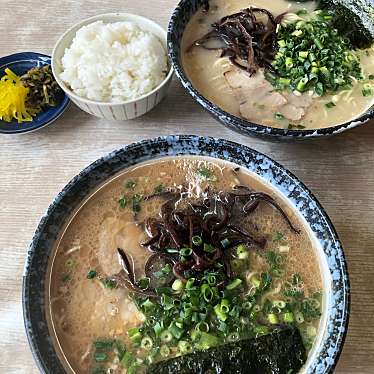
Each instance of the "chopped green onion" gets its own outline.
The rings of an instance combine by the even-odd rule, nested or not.
[[[113,340],[96,340],[94,343],[95,348],[101,350],[106,350],[108,351],[112,349],[114,342]]]
[[[374,80],[374,75],[372,74],[371,73],[368,77],[369,80]]]
[[[329,109],[336,106],[335,103],[331,102],[329,102],[325,104],[325,107]]]
[[[203,284],[200,289],[204,299],[205,299],[206,302],[208,302],[212,301],[214,295],[212,290],[208,284]]]
[[[143,198],[143,195],[139,194],[135,194],[132,198],[132,209],[134,213],[135,214],[140,212],[141,208],[140,204]]]
[[[178,343],[178,348],[181,353],[184,354],[189,352],[192,351],[192,346],[189,342],[180,340]]]
[[[223,311],[222,310],[221,306],[222,305],[218,304],[214,307],[214,311],[218,318],[219,319],[222,321],[226,321],[227,317],[228,318],[227,314]]]
[[[199,322],[195,327],[196,332],[197,331],[204,332],[209,332],[209,325],[205,322]]]
[[[252,307],[252,303],[248,301],[247,301],[242,304],[242,308],[246,310],[250,310]]]
[[[123,209],[126,207],[127,203],[126,198],[123,196],[122,198],[118,200],[119,206],[122,210]]]
[[[123,367],[129,368],[135,360],[135,359],[131,352],[127,351],[126,351],[123,356],[120,362]]]
[[[298,324],[300,324],[304,322],[304,318],[303,313],[299,312],[296,312],[295,315],[295,319]]]
[[[160,340],[165,343],[170,342],[173,338],[173,336],[170,331],[166,330],[162,331],[164,332],[161,332],[160,336]]]
[[[229,239],[226,238],[222,240],[221,243],[224,248],[227,248],[230,244],[230,243]]]
[[[365,97],[371,96],[372,95],[372,91],[371,90],[363,89],[362,91],[362,95]]]
[[[308,10],[304,8],[299,10],[295,13],[299,16],[306,15],[308,14]]]
[[[281,120],[285,118],[283,114],[279,112],[275,112],[277,113],[274,113],[274,118],[278,120]]]
[[[218,179],[212,171],[205,167],[203,167],[198,169],[197,168],[196,174],[200,179],[214,182],[218,180]]]
[[[241,244],[236,248],[236,253],[239,259],[247,259],[249,255],[249,253],[245,245]]]
[[[272,240],[275,241],[279,241],[283,239],[284,238],[284,234],[283,234],[280,232],[275,232],[277,233],[273,234]]]
[[[267,318],[270,324],[278,324],[279,322],[277,315],[273,313],[271,313],[267,315]]]
[[[192,239],[192,243],[197,246],[200,246],[202,243],[202,239],[201,237],[196,235],[197,236],[193,236]]]
[[[133,344],[138,345],[141,343],[142,336],[139,328],[132,328],[128,330],[128,334]]]
[[[257,335],[264,335],[269,333],[270,332],[268,327],[266,326],[261,326],[259,325],[255,327],[254,330]]]
[[[209,275],[207,278],[208,283],[211,287],[212,286],[216,285],[217,281],[215,276],[213,275]]]
[[[305,77],[301,79],[297,85],[296,89],[301,92],[304,91],[308,82],[308,78],[306,77]]]
[[[310,325],[308,326],[306,331],[308,336],[311,337],[315,337],[317,332],[316,328],[313,326]]]
[[[286,323],[293,323],[294,321],[294,316],[292,312],[287,312],[283,314],[283,321]]]
[[[192,253],[192,249],[190,248],[181,248],[180,253],[181,256],[183,256],[187,257],[191,255]]]
[[[273,300],[272,304],[273,304],[274,307],[281,309],[285,308],[286,304],[283,300]]]
[[[254,304],[253,310],[254,312],[258,312],[261,311],[261,306],[257,304],[255,306]]]
[[[155,333],[156,336],[160,336],[161,333],[163,329],[163,324],[159,323],[161,322],[156,322],[153,327],[153,329]]]
[[[184,283],[179,279],[175,279],[172,285],[172,289],[175,291],[179,291],[183,290],[184,286]]]
[[[238,278],[237,278],[233,280],[226,286],[227,291],[228,290],[232,290],[239,286],[242,282],[242,280]]]
[[[140,278],[137,283],[138,286],[142,289],[147,289],[149,286],[150,282],[150,278],[146,277],[142,278]]]
[[[229,300],[227,299],[222,299],[221,302],[221,310],[226,313],[228,313],[230,309],[229,306]]]
[[[149,351],[153,346],[153,342],[152,340],[149,336],[145,336],[141,341],[141,345],[140,343],[141,348],[142,348]]]
[[[173,336],[178,340],[181,338],[184,333],[184,329],[177,325],[177,322],[173,321],[170,325],[168,329]]]
[[[208,349],[213,346],[219,345],[219,341],[217,337],[209,333],[197,331],[195,331],[192,335],[192,339],[194,340],[196,348],[198,349],[202,349],[203,350]]]
[[[179,249],[175,248],[167,248],[166,251],[167,252],[171,254],[175,254],[179,253]]]
[[[147,312],[152,311],[155,307],[155,305],[151,300],[147,299],[146,300],[142,305],[142,307],[146,313]]]
[[[68,268],[72,268],[75,264],[74,260],[72,259],[68,259],[67,261],[66,259],[65,266]]]
[[[96,277],[97,275],[97,274],[96,270],[92,269],[87,273],[87,279],[92,279]]]
[[[192,288],[194,284],[195,280],[195,278],[189,278],[186,283],[186,287],[185,287],[187,290]]]
[[[210,244],[204,243],[203,248],[204,251],[208,253],[214,253],[216,250],[216,248]]]
[[[95,361],[98,362],[104,362],[108,360],[109,356],[108,357],[107,353],[103,352],[96,352],[94,355]]]
[[[254,275],[250,278],[250,282],[254,287],[259,288],[261,284],[261,281]]]
[[[136,185],[136,184],[133,180],[129,180],[125,183],[125,187],[128,189],[134,189]]]
[[[114,289],[118,287],[117,283],[114,280],[110,279],[104,278],[102,279],[101,280],[101,281],[103,284],[105,288],[110,289]]]
[[[154,189],[154,193],[160,193],[164,191],[164,186],[161,184],[157,185]]]

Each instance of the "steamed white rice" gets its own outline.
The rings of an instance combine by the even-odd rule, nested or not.
[[[151,91],[162,82],[168,70],[166,52],[158,38],[150,32],[142,30],[139,26],[131,22],[120,22],[105,24],[100,20],[79,29],[70,47],[66,49],[62,61],[63,71],[59,77],[78,95],[95,101],[112,102],[119,102],[137,98]]]

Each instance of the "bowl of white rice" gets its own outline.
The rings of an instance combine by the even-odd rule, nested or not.
[[[166,31],[156,23],[146,18],[136,15],[125,13],[110,13],[89,18],[77,24],[64,33],[55,46],[52,56],[52,70],[57,82],[73,102],[83,110],[95,116],[111,120],[126,120],[138,117],[151,110],[165,97],[173,75],[173,71],[168,61],[166,49]]]

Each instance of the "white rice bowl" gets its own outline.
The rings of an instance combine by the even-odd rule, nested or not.
[[[168,70],[167,56],[164,47],[158,38],[150,32],[142,30],[139,26],[131,22],[118,22],[106,24],[101,20],[80,28],[77,32],[70,47],[66,49],[61,61],[63,70],[60,76],[61,80],[71,88],[74,93],[81,97],[96,101],[107,102],[121,102],[135,99],[150,92],[164,80]]]

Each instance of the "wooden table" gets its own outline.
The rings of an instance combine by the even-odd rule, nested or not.
[[[288,168],[310,187],[329,214],[343,242],[348,262],[352,289],[352,303],[349,333],[336,372],[342,374],[368,374],[374,372],[374,180],[374,122],[336,137],[312,142],[283,144],[266,142],[258,139],[243,137],[223,127],[202,110],[182,88],[174,79],[168,98],[150,113],[138,119],[123,124],[101,120],[84,113],[73,106],[54,124],[35,133],[17,136],[1,135],[0,140],[0,295],[0,373],[38,373],[29,349],[23,326],[21,299],[21,284],[24,261],[29,243],[40,218],[54,197],[74,175],[91,162],[114,149],[138,140],[168,134],[194,134],[221,137],[245,144],[272,157]],[[17,2],[1,0],[0,43],[0,55],[23,51],[37,51],[50,54],[57,39],[66,29],[81,19],[101,13],[121,11],[137,13],[151,18],[166,26],[176,0],[92,0],[76,1],[72,0],[36,2],[29,0]]]

